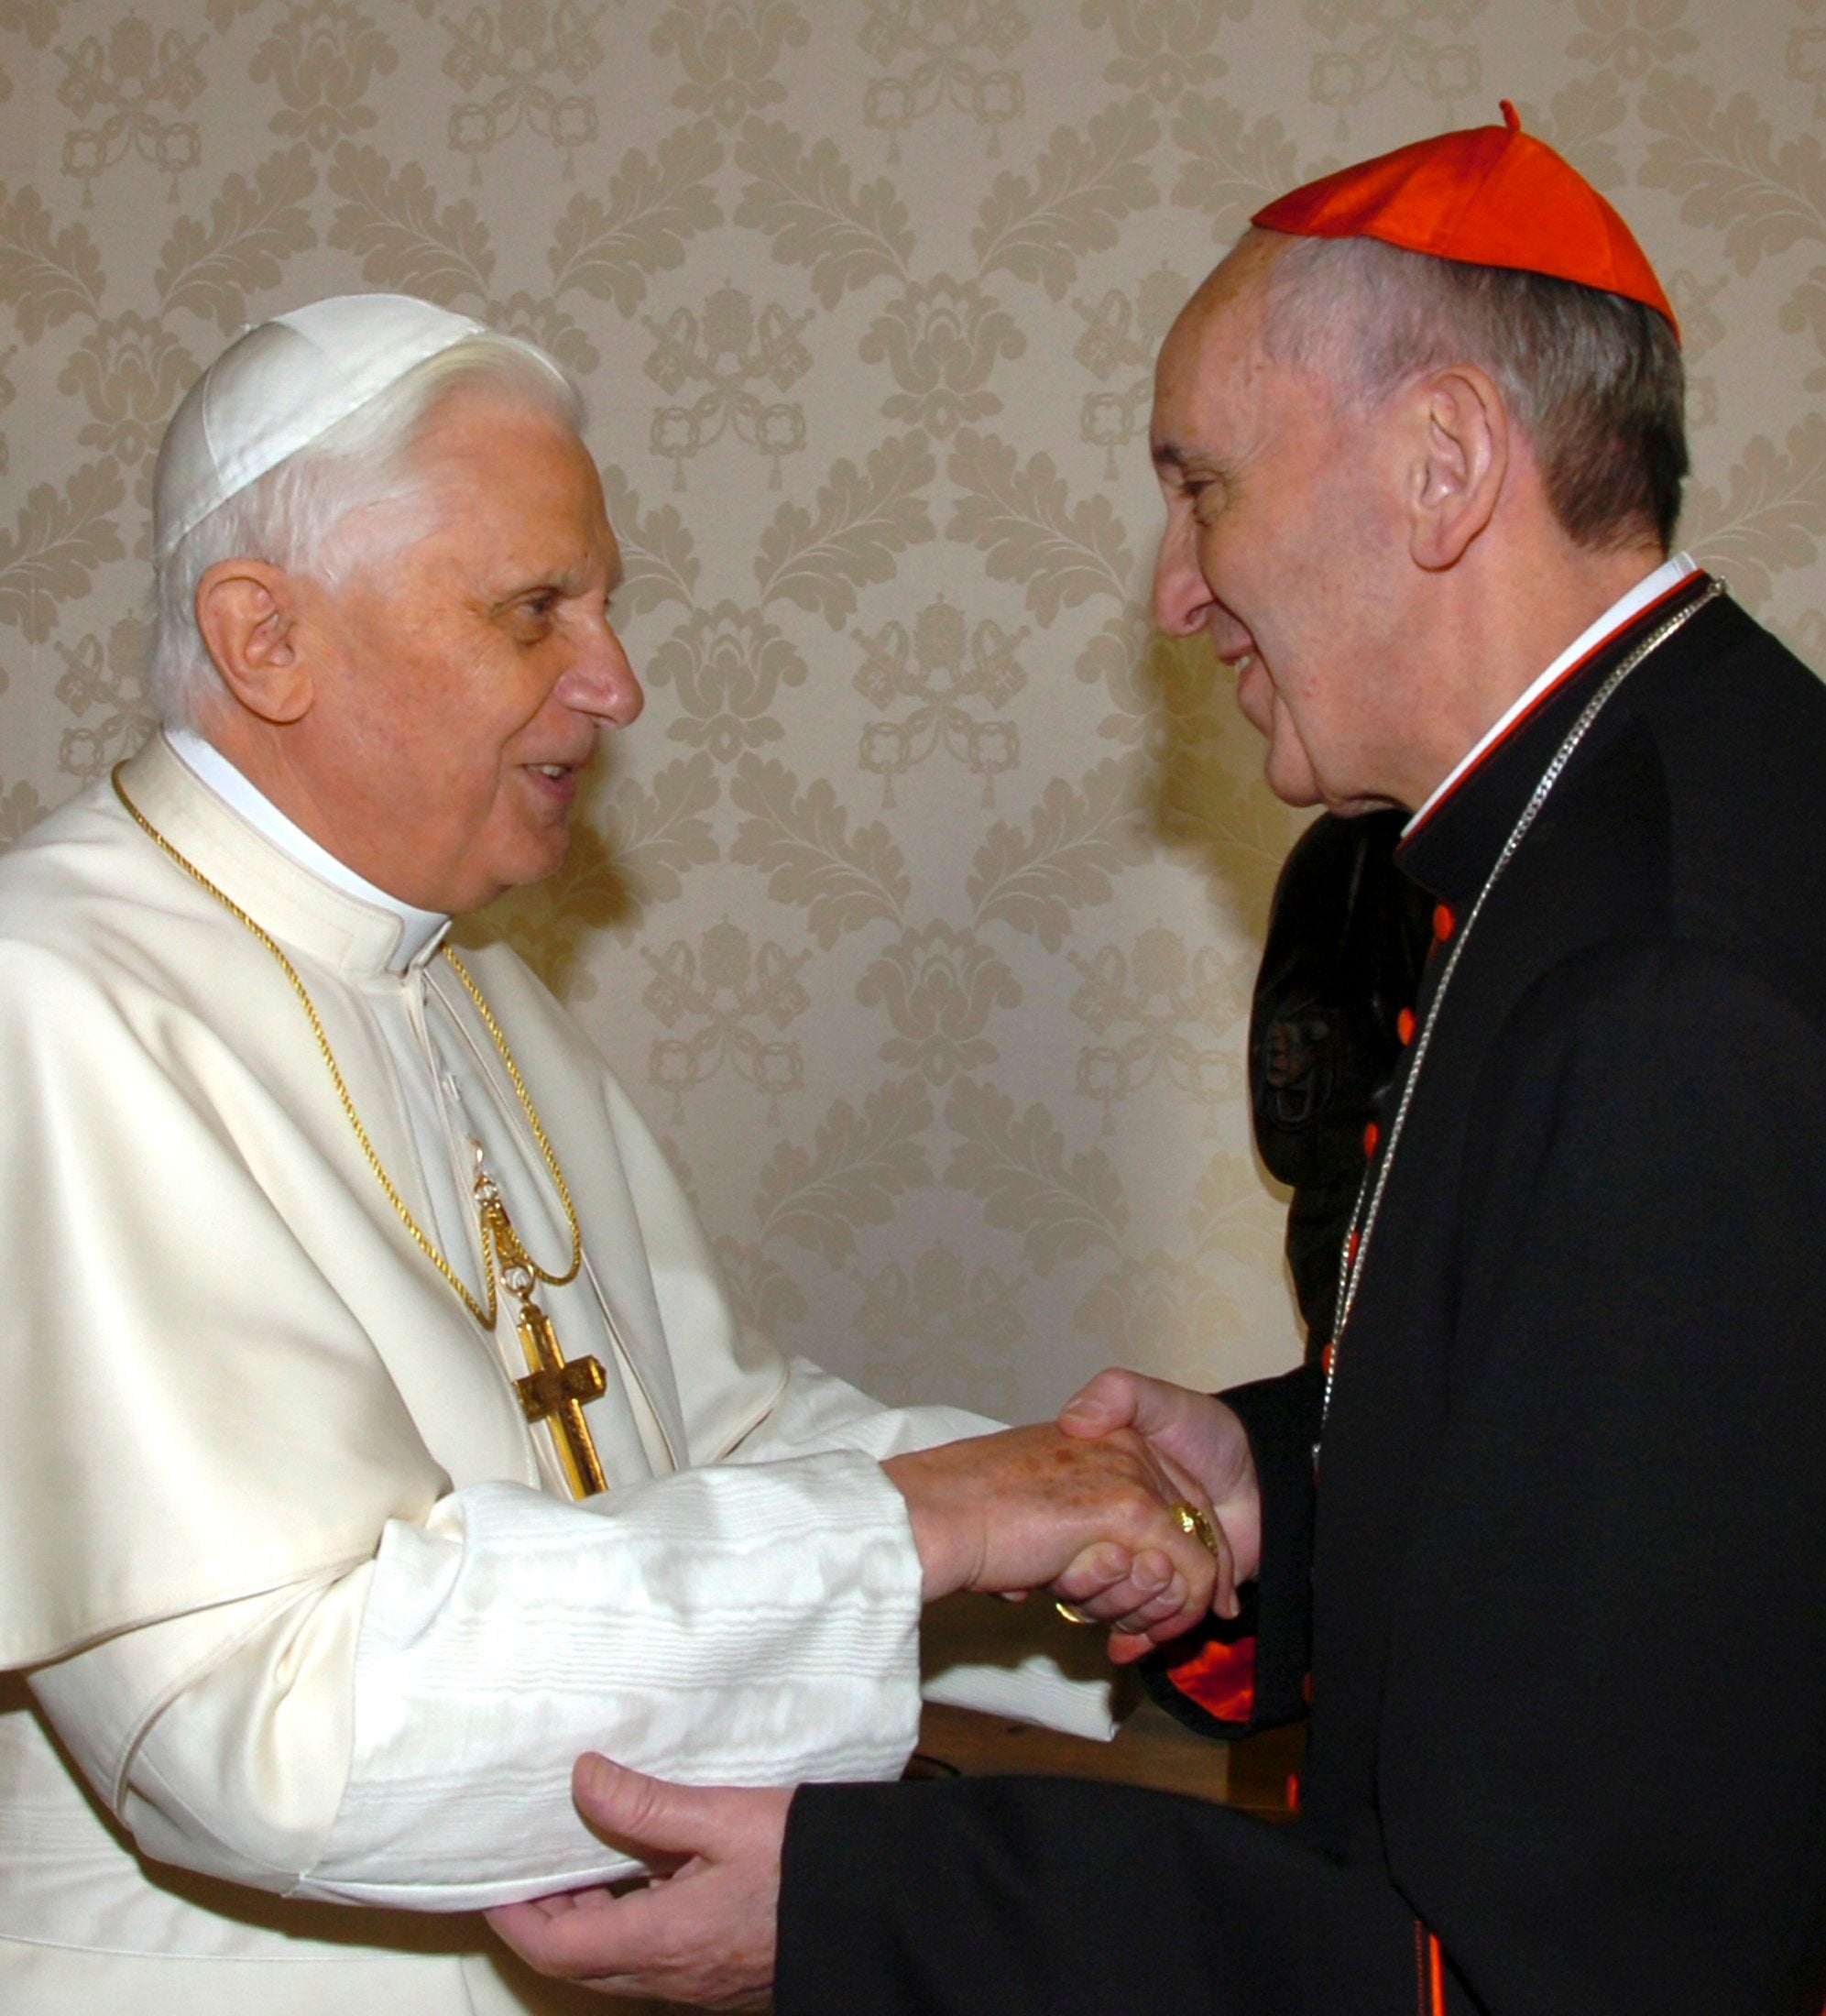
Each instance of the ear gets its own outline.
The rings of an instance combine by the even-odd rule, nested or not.
[[[227,689],[244,707],[262,721],[281,726],[301,718],[311,707],[315,693],[309,660],[299,641],[297,586],[285,571],[258,560],[237,558],[215,564],[203,572],[195,595],[195,616],[201,637]]]
[[[1410,552],[1418,566],[1439,572],[1457,564],[1492,519],[1508,471],[1511,443],[1506,411],[1493,380],[1474,366],[1455,366],[1427,376],[1418,387],[1424,438],[1411,499]]]

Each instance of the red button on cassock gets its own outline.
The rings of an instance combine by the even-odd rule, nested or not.
[[[1399,1039],[1404,1046],[1411,1044],[1416,1031],[1416,1018],[1411,1009],[1404,1008],[1397,1017],[1397,1032]]]
[[[1440,904],[1436,906],[1433,915],[1433,928],[1436,938],[1442,943],[1449,939],[1455,927],[1455,918],[1452,910],[1446,904]]]

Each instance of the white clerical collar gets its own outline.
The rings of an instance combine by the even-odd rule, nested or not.
[[[1455,765],[1403,827],[1403,838],[1413,832],[1490,749],[1568,673],[1655,602],[1699,570],[1695,562],[1684,551],[1672,555],[1641,579],[1568,645]]]
[[[325,849],[277,806],[214,746],[188,728],[169,725],[163,731],[169,746],[189,770],[258,832],[300,866],[332,886],[398,917],[401,927],[400,942],[388,963],[389,970],[403,971],[442,938],[451,921],[448,915],[412,906],[373,884]]]

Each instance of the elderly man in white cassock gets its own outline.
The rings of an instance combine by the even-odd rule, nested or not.
[[[370,295],[315,303],[244,334],[206,374],[174,417],[155,477],[159,734],[0,860],[0,1177],[10,1313],[0,1354],[0,2006],[11,2016],[490,2012],[563,2005],[564,1991],[517,1971],[470,1912],[636,1869],[578,1822],[564,1791],[569,1757],[586,1745],[686,1780],[773,1782],[894,1775],[914,1740],[921,1603],[955,1591],[1046,1588],[1112,1628],[1111,1650],[1132,1658],[1232,1597],[1199,1494],[1132,1437],[1101,1443],[992,1425],[946,1408],[891,1412],[738,1328],[703,1235],[658,1147],[578,1027],[503,946],[456,956],[450,920],[555,870],[600,729],[632,723],[642,696],[609,618],[619,560],[571,383],[538,350],[419,301]],[[946,1675],[949,1696],[1080,1722],[1104,1711],[1037,1651]]]

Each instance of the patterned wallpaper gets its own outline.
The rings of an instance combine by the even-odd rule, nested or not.
[[[652,696],[644,720],[609,751],[567,869],[497,917],[596,1035],[684,1171],[740,1297],[777,1333],[882,1392],[1034,1413],[1112,1356],[1208,1385],[1288,1361],[1297,1343],[1278,1255],[1280,1203],[1251,1156],[1240,1065],[1255,945],[1274,870],[1297,826],[1259,783],[1257,745],[1201,653],[1150,639],[1143,602],[1158,512],[1143,447],[1151,354],[1180,300],[1263,199],[1301,178],[1434,130],[1492,120],[1505,94],[1631,216],[1686,325],[1698,458],[1684,536],[1817,664],[1826,662],[1826,0],[0,0],[0,843],[11,838],[137,740],[149,461],[163,423],[191,378],[240,324],[322,292],[406,289],[536,337],[580,374],[629,570],[621,617]]]

